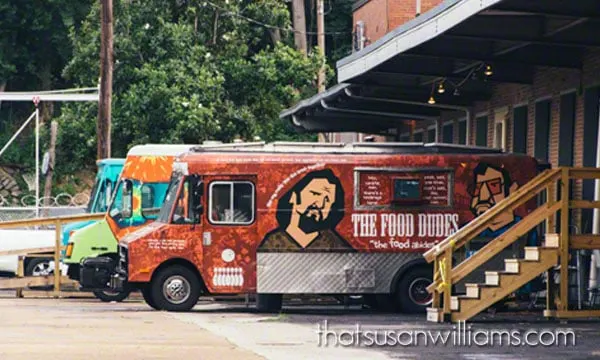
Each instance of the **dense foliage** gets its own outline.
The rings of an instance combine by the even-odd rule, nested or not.
[[[290,15],[289,3],[278,0],[114,0],[114,60],[112,122],[112,140],[113,156],[123,156],[132,145],[143,143],[196,143],[210,139],[230,141],[234,138],[272,140],[312,139],[313,135],[297,134],[278,118],[281,110],[314,93],[317,70],[323,60],[312,50],[307,57],[294,49]],[[37,9],[33,0],[11,0],[0,5],[0,17],[12,20],[11,24],[21,32],[12,43],[1,36],[0,78],[8,79],[8,90],[42,89],[68,87],[88,87],[97,85],[99,69],[100,24],[99,1],[63,0],[45,0],[48,9]],[[88,103],[70,103],[53,109],[54,116],[60,120],[58,151],[59,174],[68,174],[95,161],[97,105]],[[328,31],[343,33],[328,36],[330,64],[350,50],[351,29],[350,0],[331,0],[327,9],[338,10],[327,15]],[[0,115],[0,125],[19,126],[6,120],[7,107],[4,103]],[[50,64],[49,80],[34,79]],[[307,17],[309,31],[314,31],[314,18]],[[316,38],[309,35],[309,46],[316,45]],[[307,13],[315,2],[307,0]],[[3,35],[10,33],[3,21]],[[11,160],[19,161],[17,151]],[[329,66],[329,77],[334,77]],[[10,51],[15,46],[20,50]]]

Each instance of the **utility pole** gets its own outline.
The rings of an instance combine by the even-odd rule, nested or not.
[[[112,86],[113,60],[113,0],[101,0],[101,38],[100,61],[100,95],[98,112],[97,131],[97,159],[109,158],[111,155],[111,108]]]
[[[325,57],[325,34],[324,11],[324,0],[317,0],[317,38],[318,48],[321,56]],[[325,91],[325,62],[323,62],[319,70],[317,80],[319,93]],[[327,140],[325,133],[319,133],[319,142],[326,142]]]
[[[306,19],[305,16],[305,0],[292,0],[293,17],[294,39],[296,49],[300,51],[306,55],[307,51]]]

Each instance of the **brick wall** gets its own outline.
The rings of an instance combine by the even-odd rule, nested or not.
[[[358,21],[363,21],[365,25],[365,31],[366,45],[379,39],[389,31],[388,27],[387,12],[388,0],[371,0],[366,3],[354,11],[353,16],[353,22],[355,26]]]
[[[542,67],[536,69],[532,85],[501,84],[493,87],[491,100],[474,105],[473,113],[488,112],[488,144],[492,145],[494,136],[494,110],[504,106],[509,106],[507,139],[508,151],[513,149],[512,129],[513,119],[513,106],[527,104],[528,108],[528,135],[527,154],[534,156],[534,143],[536,134],[535,125],[535,104],[538,99],[551,99],[549,154],[549,161],[553,167],[558,167],[560,116],[560,107],[561,95],[576,90],[573,160],[574,166],[583,166],[583,118],[584,108],[583,95],[586,88],[600,84],[600,50],[590,50],[585,56],[582,70],[561,69]],[[575,181],[573,190],[575,198],[581,198],[582,188],[582,181]],[[476,133],[475,122],[472,122],[470,141],[474,144]],[[573,220],[576,224],[580,222],[580,211],[575,211]]]
[[[369,0],[361,6],[356,9],[353,14],[353,20],[355,25],[359,20],[365,22],[365,32],[367,40],[367,44],[375,41],[380,38],[388,32],[416,17],[416,0]],[[442,0],[421,0],[421,14],[428,11],[442,2]]]

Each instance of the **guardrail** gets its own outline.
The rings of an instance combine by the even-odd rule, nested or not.
[[[60,293],[61,284],[73,283],[68,278],[61,275],[60,264],[61,252],[64,248],[62,245],[62,225],[68,223],[75,222],[100,220],[104,218],[105,214],[86,214],[54,217],[48,218],[39,218],[0,222],[0,229],[16,228],[30,226],[36,226],[55,225],[55,246],[49,247],[30,249],[20,249],[4,251],[0,251],[0,256],[19,255],[19,264],[17,274],[17,278],[0,280],[0,289],[17,289],[17,296],[22,298],[22,287],[43,286],[53,285],[53,297],[59,297]],[[51,276],[33,276],[25,277],[23,269],[23,259],[25,256],[32,257],[47,256],[51,252],[53,253],[54,263],[54,274]]]

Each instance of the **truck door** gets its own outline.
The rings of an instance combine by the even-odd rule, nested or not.
[[[203,178],[206,188],[205,205],[206,207],[202,238],[203,246],[203,272],[206,285],[212,293],[237,293],[255,290],[256,284],[254,273],[256,266],[256,257],[254,251],[257,233],[256,187],[256,175],[244,175],[242,176],[208,176]]]

